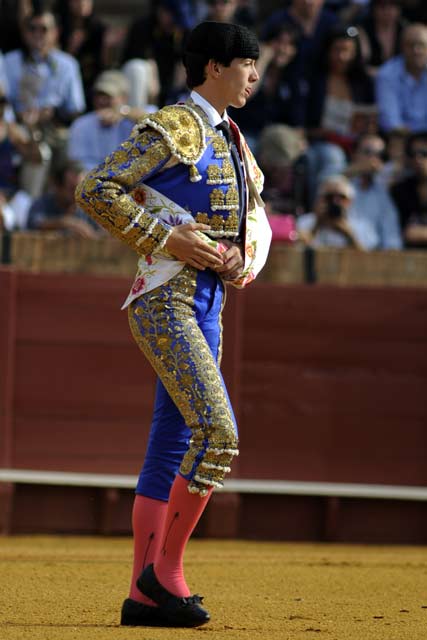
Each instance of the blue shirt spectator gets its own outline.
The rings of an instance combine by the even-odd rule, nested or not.
[[[5,68],[8,84],[8,96],[15,110],[19,114],[35,110],[38,118],[42,110],[48,110],[50,115],[52,111],[58,117],[70,120],[76,115],[84,111],[86,107],[81,76],[78,62],[70,55],[56,48],[56,44],[58,33],[54,15],[47,11],[39,13],[35,13],[28,17],[24,26],[25,47],[8,52],[5,56]]]
[[[402,242],[398,212],[385,186],[380,177],[376,176],[371,180],[369,184],[363,184],[362,178],[358,177],[352,181],[355,188],[355,196],[349,212],[349,219],[358,221],[363,220],[372,228],[372,236],[375,249],[402,249]]]
[[[387,133],[394,130],[404,130],[415,132],[427,129],[427,26],[419,24],[414,24],[405,28],[402,38],[402,55],[393,58],[380,67],[377,75],[376,84],[377,101],[379,112],[379,123],[382,130]]]
[[[85,111],[85,101],[78,63],[73,57],[59,50],[52,50],[46,59],[34,56],[31,60],[25,58],[22,50],[15,50],[5,55],[5,65],[9,88],[8,96],[14,108],[18,113],[27,109],[29,104],[23,95],[23,79],[28,76],[33,78],[33,86],[35,90],[31,97],[31,106],[39,108],[52,107],[70,115]]]
[[[0,52],[0,88],[6,93],[8,89],[7,77],[4,64],[4,57],[1,51]]]
[[[129,83],[127,77],[121,72],[117,70],[109,70],[101,73],[96,79],[93,90],[93,102],[95,110],[76,118],[70,127],[68,141],[68,156],[72,159],[80,162],[86,171],[93,168],[99,164],[129,136],[137,118],[142,116],[144,112],[137,108],[132,109],[126,104],[129,91]],[[123,117],[123,111],[128,112],[129,116],[134,112],[136,112],[132,119]]]
[[[374,249],[402,249],[402,239],[398,211],[389,193],[384,167],[385,143],[380,136],[373,134],[365,134],[358,139],[356,147],[353,153],[352,160],[346,172],[348,176],[352,177],[352,182],[354,189],[354,198],[349,211],[349,218],[357,220],[363,220],[371,227],[375,242]]]
[[[94,111],[77,118],[72,124],[69,131],[68,152],[68,156],[73,159],[80,161],[86,171],[97,166],[101,162],[126,139],[128,138],[135,123],[126,118],[122,118],[117,122],[111,125],[104,125],[97,112]]]

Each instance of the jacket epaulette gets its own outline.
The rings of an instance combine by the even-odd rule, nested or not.
[[[206,149],[205,128],[204,124],[200,116],[188,106],[184,104],[176,104],[178,105],[166,106],[156,112],[147,116],[138,123],[139,128],[151,127],[161,134],[173,155],[183,163],[187,165],[193,165],[199,161]]]

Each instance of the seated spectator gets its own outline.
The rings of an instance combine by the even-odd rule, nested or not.
[[[310,180],[310,197],[312,202],[318,185],[327,176],[340,174],[345,170],[347,159],[356,136],[367,131],[376,131],[376,111],[374,103],[373,82],[363,66],[357,29],[353,27],[346,29],[340,27],[332,30],[326,40],[311,85],[307,115],[307,133],[310,144],[307,154]]]
[[[284,24],[289,25],[298,32],[298,45],[296,55],[288,71],[294,85],[299,84],[298,94],[300,98],[299,109],[301,114],[301,118],[304,122],[307,105],[308,93],[311,80],[313,67],[317,60],[325,37],[332,27],[338,24],[338,19],[335,13],[323,7],[325,0],[291,0],[288,7],[273,12],[265,22],[261,30],[262,40],[269,41],[271,32],[276,33],[279,26]]]
[[[4,58],[2,51],[0,49],[0,89],[2,97],[9,95],[7,75],[6,73]],[[6,106],[3,112],[3,118],[9,122],[14,122],[16,119],[15,114],[7,99],[6,100]]]
[[[420,24],[406,26],[402,34],[402,54],[393,58],[380,67],[376,79],[377,102],[379,110],[379,122],[381,130],[387,133],[396,130],[411,132],[427,130],[427,26]]]
[[[60,36],[61,49],[74,57],[79,63],[85,94],[86,103],[88,108],[92,108],[92,86],[97,76],[109,64],[106,42],[107,27],[102,20],[98,18],[94,10],[94,0],[63,0],[57,4],[61,23]]]
[[[310,104],[307,115],[307,128],[311,141],[326,141],[336,143],[346,151],[350,151],[356,136],[376,127],[376,117],[367,118],[361,122],[359,115],[363,113],[375,115],[375,105],[374,84],[367,72],[362,60],[358,32],[354,27],[344,29],[340,28],[332,30],[325,41],[309,94]]]
[[[408,248],[427,248],[427,131],[414,133],[408,138],[406,149],[409,174],[404,178],[391,187],[391,193],[399,212],[400,222],[405,245]]]
[[[142,59],[131,59],[124,64],[121,70],[126,76],[129,83],[128,104],[133,107],[142,109],[148,112],[153,112],[158,110],[159,97],[160,93],[160,82],[157,64],[153,59],[144,60]]]
[[[25,45],[20,49],[13,50],[5,55],[5,67],[9,88],[8,96],[16,113],[20,119],[32,125],[57,122],[69,124],[71,120],[85,110],[85,103],[79,66],[75,58],[57,49],[58,28],[54,14],[44,10],[39,13],[33,12],[24,22],[24,37]]]
[[[33,137],[41,140],[49,147],[46,156],[46,169],[43,179],[35,178],[37,184],[45,181],[51,156],[53,162],[58,162],[64,151],[68,126],[75,117],[85,110],[85,100],[78,62],[73,57],[57,49],[58,28],[54,14],[42,6],[39,10],[35,10],[25,19],[23,32],[24,46],[5,54],[5,64],[9,88],[8,96],[18,118],[28,129]]]
[[[135,59],[154,60],[157,65],[160,83],[159,106],[163,106],[175,93],[177,86],[180,90],[184,83],[184,79],[182,60],[184,40],[189,30],[187,14],[177,2],[172,0],[160,0],[152,4],[151,12],[148,16],[136,19],[130,26],[123,49],[122,64]]]
[[[400,53],[400,46],[401,34],[405,23],[401,16],[401,8],[399,0],[372,0],[369,9],[367,13],[358,25],[361,40],[363,57],[368,69],[372,73],[376,73],[379,67],[387,61]]]
[[[8,88],[7,77],[5,69],[4,57],[2,52],[0,49],[0,85],[3,91],[7,93],[8,93]]]
[[[129,136],[136,121],[146,113],[140,109],[129,107],[127,103],[129,91],[129,84],[125,75],[118,70],[109,70],[101,73],[94,84],[93,91],[93,98],[94,110],[77,118],[70,127],[68,139],[68,157],[81,163],[86,171],[98,165]]]
[[[75,203],[75,189],[84,176],[84,168],[78,163],[70,160],[54,168],[51,175],[52,179],[51,188],[43,195],[35,200],[30,209],[28,219],[28,229],[33,230],[55,231],[86,238],[94,238],[103,233],[99,226],[90,219]]]
[[[289,66],[295,55],[297,43],[297,32],[287,24],[278,27],[277,32],[271,32],[269,41],[262,44],[260,58],[257,63],[257,70],[260,77],[259,81],[254,85],[253,94],[244,109],[232,109],[228,110],[233,119],[238,123],[252,149],[256,152],[256,142],[259,132],[265,127],[274,123],[279,123],[302,127],[304,123],[299,109],[300,99],[298,95],[299,84],[294,82],[294,78],[287,73]]]
[[[269,214],[276,214],[297,216],[308,209],[305,158],[305,154],[307,143],[302,132],[282,124],[274,124],[264,128],[260,135],[257,150],[257,159],[264,174],[264,188],[262,196]]]
[[[386,156],[387,158],[382,171],[382,176],[385,182],[389,187],[404,176],[407,172],[406,165],[406,150],[405,152],[407,136],[404,132],[397,130],[391,132],[386,137],[387,146],[386,147]]]
[[[41,165],[43,160],[39,143],[31,138],[27,130],[22,126],[6,116],[8,104],[5,94],[0,86],[0,199],[1,207],[0,216],[3,225],[8,231],[25,227],[29,207],[31,203],[31,194],[25,190],[25,181],[22,176],[22,169],[27,161],[35,165]]]
[[[361,220],[350,217],[350,208],[354,199],[354,188],[345,176],[330,176],[320,185],[313,212],[301,215],[297,219],[297,228],[300,240],[307,245],[315,247],[335,247],[339,248],[350,247],[362,250],[374,249],[375,241],[371,227]]]
[[[207,21],[224,22],[232,22],[246,26],[250,28],[255,26],[255,13],[252,6],[251,8],[248,3],[243,3],[238,0],[207,0],[206,4],[208,8],[207,12],[203,19]]]
[[[385,153],[386,149],[385,143],[380,136],[368,134],[360,137],[353,153],[351,162],[345,174],[350,178],[355,191],[355,195],[348,215],[353,219],[363,220],[372,227],[372,231],[376,238],[375,249],[402,249],[402,241],[398,213],[393,201],[390,197],[385,178],[383,174]]]

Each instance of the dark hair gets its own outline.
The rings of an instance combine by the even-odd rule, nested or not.
[[[407,137],[405,144],[405,154],[410,157],[414,143],[420,141],[427,143],[427,130],[422,130],[424,131],[420,131],[412,133]]]
[[[191,89],[200,85],[203,84],[206,78],[205,68],[207,63],[205,56],[199,54],[189,53],[185,53],[183,58],[186,72],[186,80],[187,86]]]
[[[348,40],[355,43],[355,56],[348,69],[348,77],[352,80],[358,80],[367,75],[366,69],[363,60],[358,29],[353,26],[345,27],[339,26],[331,29],[324,38],[322,50],[319,55],[319,61],[322,71],[327,73],[329,66],[329,55],[333,45],[338,40]]]
[[[54,3],[50,0],[40,0],[40,1],[32,3],[32,8],[29,14],[25,16],[24,20],[24,24],[26,25],[30,24],[33,19],[40,17],[46,14],[52,15],[54,19],[55,25],[59,25],[59,18],[54,8]]]
[[[382,3],[384,1],[382,0],[371,0],[371,9],[373,8],[377,5]],[[389,0],[391,3],[399,7],[401,7],[401,3],[400,0]]]
[[[197,25],[190,33],[185,43],[185,51],[183,59],[187,74],[187,83],[190,89],[200,85],[206,80],[205,68],[210,59],[228,67],[234,58],[250,58],[257,59],[259,55],[259,46],[256,34],[244,26],[233,23],[221,23],[213,21],[205,21]]]
[[[302,34],[302,30],[298,27],[289,23],[283,23],[279,22],[270,27],[264,34],[262,38],[262,41],[267,43],[278,38],[280,36],[284,34],[288,34],[295,44],[300,39]]]
[[[30,25],[34,18],[39,18],[47,14],[53,16],[55,26],[59,26],[59,19],[53,8],[53,2],[48,0],[41,0],[38,2],[33,2],[33,6],[31,11],[24,19],[24,28]],[[24,60],[31,60],[31,52],[25,40],[24,40],[22,44],[22,49],[24,56]]]

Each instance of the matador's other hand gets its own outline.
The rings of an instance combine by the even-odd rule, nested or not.
[[[189,223],[175,226],[166,242],[166,249],[179,260],[184,262],[200,270],[207,268],[215,269],[224,264],[224,259],[218,251],[205,242],[202,238],[197,235],[196,231],[207,231],[211,229],[208,225],[197,223]]]
[[[215,271],[220,274],[223,279],[228,280],[233,280],[241,275],[244,265],[243,248],[241,244],[236,243],[226,240],[221,240],[221,243],[227,247],[226,251],[222,253],[224,263],[221,267],[216,267]]]

